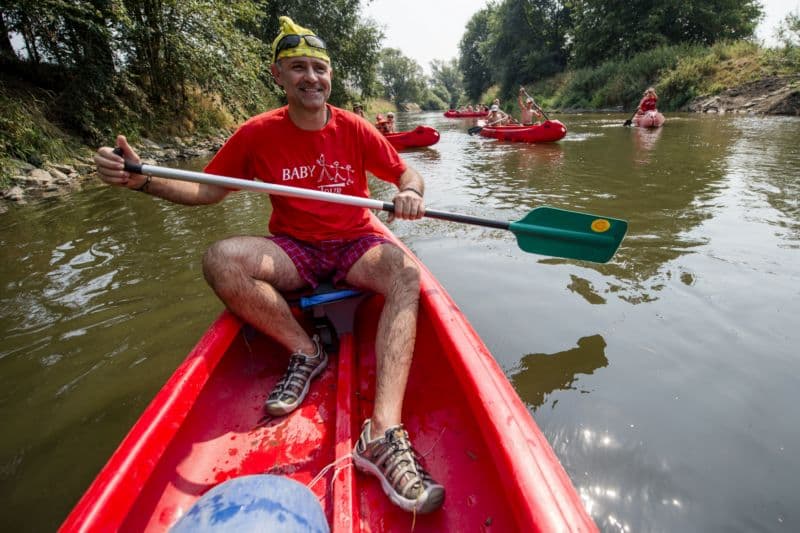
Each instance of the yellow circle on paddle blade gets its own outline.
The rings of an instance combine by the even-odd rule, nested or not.
[[[604,219],[595,219],[591,224],[591,229],[595,232],[600,233],[605,232],[609,230],[611,226],[611,224],[608,220]]]

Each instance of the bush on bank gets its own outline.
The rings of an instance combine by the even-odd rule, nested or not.
[[[677,111],[698,96],[717,94],[727,89],[768,76],[796,74],[800,69],[800,47],[794,46],[766,49],[751,41],[741,40],[718,43],[709,47],[688,45],[663,46],[637,54],[627,61],[611,60],[593,67],[567,71],[533,85],[533,91],[542,106],[564,110],[616,108],[631,110],[638,102],[645,88],[653,86],[659,95],[659,108],[668,111]]]

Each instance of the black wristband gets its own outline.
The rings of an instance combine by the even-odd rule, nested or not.
[[[421,198],[423,198],[424,197],[422,193],[418,190],[412,187],[405,187],[405,188],[401,190],[401,192],[410,191],[414,192],[415,193]]]
[[[149,185],[153,176],[147,174],[145,182],[140,186],[134,189],[135,191],[144,192],[146,193]]]

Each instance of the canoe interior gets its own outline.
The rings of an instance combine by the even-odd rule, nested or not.
[[[371,414],[374,394],[376,328],[383,302],[378,295],[363,296],[313,308],[299,317],[310,331],[329,320],[339,333],[337,350],[325,371],[314,381],[303,406],[284,418],[264,419],[263,402],[289,362],[284,349],[245,326],[229,312],[223,312],[151,402],[61,526],[60,531],[165,531],[188,510],[195,500],[216,485],[235,476],[265,473],[285,475],[312,487],[335,533],[386,531],[585,531],[598,531],[560,462],[492,355],[443,287],[403,244],[385,228],[386,235],[416,260],[421,272],[420,311],[414,357],[404,403],[403,420],[415,446],[433,477],[447,488],[445,505],[433,514],[414,516],[393,506],[381,490],[378,479],[355,472],[349,458],[363,422]]]
[[[328,465],[349,451],[350,444],[337,452],[337,384],[348,379],[339,356],[331,357],[331,363],[314,385],[302,407],[287,417],[263,421],[263,404],[270,389],[285,369],[287,357],[272,341],[246,330],[235,338],[210,377],[125,518],[122,531],[162,531],[170,527],[197,498],[217,484],[237,476],[260,473],[283,474],[307,485]],[[417,516],[414,531],[520,531],[528,528],[516,523],[506,491],[481,434],[479,424],[469,408],[469,398],[458,383],[434,331],[420,319],[415,355],[404,407],[404,423],[432,475],[447,488],[446,500],[441,512]],[[344,459],[312,486],[334,530],[346,530],[346,524],[336,524],[352,518],[355,531],[411,531],[413,517],[390,504],[376,479],[357,472]],[[359,307],[354,335],[343,335],[341,351],[352,373],[353,400],[347,422],[353,439],[357,438],[362,420],[371,415],[375,370],[374,337],[381,304],[379,297],[371,297]],[[337,487],[346,476],[353,485],[341,489],[353,495],[352,513],[335,507]],[[335,516],[339,511],[353,516]]]

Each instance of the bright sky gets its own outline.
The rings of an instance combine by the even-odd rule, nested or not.
[[[382,46],[400,49],[403,54],[415,60],[430,74],[429,63],[434,59],[448,60],[458,56],[458,44],[463,35],[466,24],[474,13],[486,6],[489,0],[374,0],[364,2],[363,13],[377,22],[383,29],[385,36]],[[775,28],[789,12],[800,12],[800,0],[761,0],[764,7],[765,17],[757,29],[757,37],[768,45],[776,44],[774,37]]]

